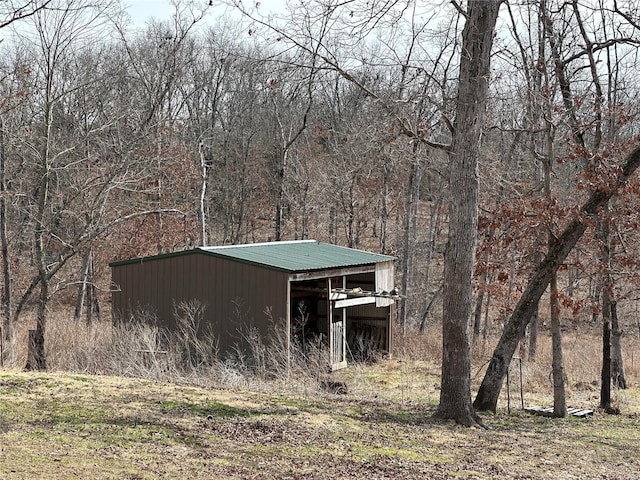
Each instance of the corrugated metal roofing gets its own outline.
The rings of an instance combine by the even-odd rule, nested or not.
[[[250,263],[291,272],[297,272],[372,264],[385,261],[394,260],[394,257],[320,242],[313,240],[305,240],[301,241],[292,241],[261,243],[216,247],[199,247],[202,251],[211,254]]]

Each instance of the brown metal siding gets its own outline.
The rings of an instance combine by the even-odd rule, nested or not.
[[[285,319],[288,278],[286,273],[258,267],[204,254],[191,253],[183,255],[113,266],[113,283],[122,290],[113,293],[113,309],[116,316],[127,316],[140,308],[155,314],[160,325],[175,329],[174,304],[195,299],[206,304],[205,321],[219,337],[221,351],[232,349],[246,331],[248,325],[256,328],[264,335],[268,335],[274,327],[264,313],[265,307],[271,307],[274,320]],[[242,306],[242,315],[238,318],[235,303],[239,300]]]

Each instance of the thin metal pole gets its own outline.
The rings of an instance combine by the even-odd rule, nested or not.
[[[520,383],[520,391],[521,403],[521,407],[524,411],[524,405],[523,388],[523,384],[522,365],[522,358],[519,357],[519,363]]]
[[[507,369],[507,374],[506,378],[507,384],[507,403],[508,411],[509,415],[511,413],[510,404],[510,377],[509,373],[510,369],[510,365]]]

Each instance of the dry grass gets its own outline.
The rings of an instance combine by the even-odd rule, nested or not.
[[[181,318],[181,330],[172,334],[154,327],[148,318],[114,327],[111,321],[95,322],[89,325],[74,322],[70,314],[62,312],[52,316],[47,331],[47,359],[49,370],[89,374],[116,375],[214,388],[241,389],[265,392],[285,392],[307,396],[319,395],[326,374],[326,354],[320,346],[296,350],[289,365],[283,336],[266,346],[252,331],[246,332],[245,337],[251,347],[250,353],[240,353],[223,361],[219,359],[215,339],[210,337],[198,338],[195,333],[199,322],[197,305],[184,305],[177,313]],[[392,357],[372,368],[369,363],[355,363],[347,370],[334,376],[339,380],[346,382],[349,390],[366,399],[379,399],[383,390],[387,396],[385,400],[404,402],[419,400],[437,404],[441,355],[441,335],[439,327],[433,326],[422,334],[416,331],[394,332],[394,352]],[[598,404],[601,357],[600,331],[594,330],[565,332],[563,339],[568,401],[569,406],[592,407]],[[552,404],[551,368],[551,342],[548,332],[541,330],[536,361],[522,360],[522,386],[525,404]],[[640,341],[635,335],[623,337],[626,376],[631,387],[637,389],[640,376],[640,363],[637,359]],[[498,337],[492,337],[486,340],[479,339],[473,348],[472,382],[477,389]],[[14,343],[6,348],[5,366],[20,369],[26,362],[27,330],[31,322],[23,321],[18,329]],[[512,363],[510,379],[510,405],[516,409],[520,403],[520,365],[517,359]],[[623,392],[614,390],[614,400],[623,411],[631,407]],[[507,393],[504,387],[499,407],[507,407]]]
[[[0,376],[0,478],[7,479],[218,479],[324,479],[328,478],[409,479],[633,479],[640,470],[640,423],[638,415],[607,416],[597,413],[589,420],[541,418],[517,411],[508,416],[505,411],[484,419],[490,430],[470,429],[432,420],[433,401],[417,395],[426,383],[418,378],[426,364],[384,360],[368,369],[354,372],[368,376],[378,396],[358,391],[342,396],[327,395],[310,398],[292,394],[210,389],[122,377],[4,371]],[[397,397],[399,388],[405,388],[405,399],[386,400]]]
[[[297,351],[289,369],[283,368],[283,342],[277,340],[267,348],[250,332],[245,332],[253,353],[224,361],[217,360],[215,339],[194,339],[193,328],[198,309],[188,311],[178,337],[141,322],[114,327],[111,323],[77,324],[61,314],[51,319],[47,335],[48,364],[55,373],[24,373],[19,370],[26,358],[26,323],[22,324],[8,358],[13,364],[0,374],[0,479],[181,479],[185,478],[268,479],[368,478],[373,479],[632,479],[640,469],[640,399],[639,374],[635,359],[639,341],[634,337],[625,338],[627,376],[631,389],[613,393],[623,414],[613,417],[596,412],[591,420],[533,418],[519,409],[519,370],[514,362],[511,378],[511,413],[507,413],[507,396],[503,391],[497,414],[483,419],[490,430],[469,429],[434,421],[431,416],[439,400],[441,346],[438,329],[395,336],[395,354],[372,363],[356,363],[330,377],[347,385],[346,395],[332,395],[319,388],[326,376],[326,357],[321,347]],[[599,390],[591,384],[599,379],[599,337],[596,332],[566,333],[564,341],[570,406],[597,407]],[[523,387],[526,404],[551,404],[549,337],[542,332],[537,362],[523,362]],[[474,385],[479,384],[495,339],[473,347]]]
[[[596,408],[599,402],[599,393],[602,347],[600,333],[597,329],[586,329],[582,331],[566,331],[563,336],[563,353],[567,385],[566,391],[568,404],[575,407]],[[426,374],[429,379],[427,384],[439,383],[441,355],[441,333],[439,327],[432,327],[424,333],[411,332],[403,336],[398,333],[394,337],[397,365],[397,369],[391,370],[413,382]],[[525,351],[522,360],[522,384],[525,405],[552,405],[553,393],[551,378],[551,340],[549,331],[542,330],[539,335],[537,354],[535,362],[528,361]],[[640,389],[640,338],[630,335],[623,337],[623,353],[626,377],[632,389]],[[479,339],[472,349],[472,381],[476,389],[481,382],[494,347],[498,339],[496,335],[485,340]],[[514,359],[510,371],[510,383],[511,407],[518,408],[520,404],[520,359],[518,351],[518,357]],[[613,390],[614,405],[635,412],[640,412],[637,406],[628,400],[628,396],[623,390]],[[507,408],[506,384],[503,389],[499,406]],[[439,394],[427,391],[428,397]],[[405,390],[411,391],[411,382]]]
[[[250,350],[240,351],[223,359],[218,355],[217,340],[211,335],[197,334],[201,313],[196,305],[182,305],[176,312],[179,317],[179,330],[171,332],[158,328],[152,319],[142,313],[136,318],[114,325],[111,320],[96,321],[89,325],[83,322],[75,322],[68,312],[59,312],[49,318],[45,345],[48,371],[100,375],[113,375],[212,388],[218,387],[259,391],[280,391],[284,389],[292,393],[315,394],[320,388],[320,381],[326,378],[327,352],[319,345],[309,345],[303,349],[296,349],[288,359],[284,333],[277,329],[275,339],[267,344],[251,329],[243,334]],[[21,369],[26,364],[28,331],[35,322],[26,318],[18,326],[12,344],[5,346],[4,366],[11,369]]]

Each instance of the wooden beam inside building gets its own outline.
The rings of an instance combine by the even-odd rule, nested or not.
[[[350,298],[342,300],[336,300],[334,306],[336,308],[343,308],[360,305],[375,303],[377,298],[373,297],[368,297],[364,296],[362,297],[358,297]]]

